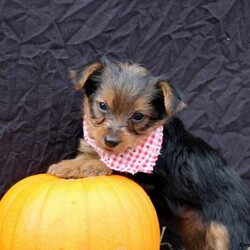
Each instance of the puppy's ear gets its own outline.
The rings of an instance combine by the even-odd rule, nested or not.
[[[70,76],[72,79],[74,83],[77,90],[79,90],[85,87],[89,81],[91,77],[92,76],[97,72],[101,70],[103,67],[103,63],[101,62],[96,62],[94,63],[93,63],[84,68],[83,71],[77,71],[71,70],[70,72]]]
[[[165,109],[167,114],[170,116],[171,116],[180,111],[187,106],[181,94],[176,88],[171,85],[166,81],[160,81],[157,83],[157,87],[161,90],[163,96]]]

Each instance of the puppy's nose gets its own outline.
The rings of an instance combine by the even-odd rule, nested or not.
[[[110,136],[109,135],[105,137],[104,140],[105,143],[108,147],[113,148],[119,145],[120,142],[116,137]]]

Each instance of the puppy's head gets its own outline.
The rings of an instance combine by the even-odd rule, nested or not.
[[[168,118],[183,108],[185,104],[181,96],[177,90],[163,79],[152,76],[146,69],[136,64],[121,63],[119,62],[113,63],[106,59],[87,66],[81,73],[72,72],[72,77],[74,80],[77,89],[85,88],[84,106],[85,120],[88,126],[89,134],[95,141],[96,145],[108,152],[113,153],[120,153],[129,148],[134,148],[140,143],[154,130],[165,123]]]

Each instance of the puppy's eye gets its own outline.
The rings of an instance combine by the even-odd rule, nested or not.
[[[142,113],[138,112],[139,113],[135,113],[131,116],[131,120],[134,122],[140,122],[144,119],[144,115]]]
[[[103,102],[99,102],[99,104],[98,105],[100,110],[106,112],[107,111],[107,107],[105,103]]]

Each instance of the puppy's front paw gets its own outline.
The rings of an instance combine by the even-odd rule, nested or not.
[[[113,171],[100,161],[98,160],[88,160],[84,162],[81,162],[75,159],[72,160],[67,160],[60,162],[61,163],[51,165],[48,170],[47,173],[53,175],[63,178],[70,179],[68,178],[72,178],[74,179],[88,177],[92,176],[111,175]]]
[[[53,175],[63,178],[67,178],[65,179],[72,178],[79,178],[78,175],[79,170],[79,166],[78,166],[69,160],[68,160],[55,164],[51,165],[48,170],[47,173]]]
[[[112,174],[112,170],[110,169],[103,163],[99,160],[93,160],[95,159],[87,161],[84,164],[83,163],[79,169],[79,170],[78,174],[82,177],[99,176],[103,176],[110,175]]]

